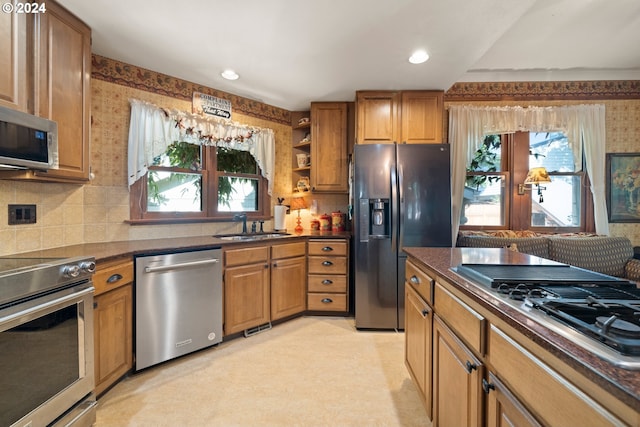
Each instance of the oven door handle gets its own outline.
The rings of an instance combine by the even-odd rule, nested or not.
[[[62,305],[72,301],[78,300],[85,296],[94,292],[94,287],[90,287],[82,290],[65,296],[48,301],[6,316],[2,318],[2,324],[4,324],[23,317],[31,315],[58,305]]]

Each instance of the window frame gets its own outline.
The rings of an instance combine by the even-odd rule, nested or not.
[[[148,212],[147,207],[148,194],[147,187],[148,173],[134,183],[130,189],[130,218],[129,223],[137,224],[150,223],[172,223],[229,221],[233,219],[234,215],[241,212],[246,213],[249,220],[269,219],[271,197],[268,194],[268,183],[266,178],[262,176],[258,166],[257,174],[235,173],[229,173],[217,170],[216,146],[208,146],[202,145],[202,157],[201,161],[202,169],[198,171],[183,168],[159,166],[149,166],[148,170],[160,170],[170,172],[177,172],[193,174],[200,174],[202,178],[201,199],[202,210],[197,212]],[[218,198],[218,180],[219,176],[228,176],[254,178],[258,178],[258,211],[243,211],[217,212]]]

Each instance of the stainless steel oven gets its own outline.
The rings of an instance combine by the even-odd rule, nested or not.
[[[96,267],[92,258],[52,259],[15,259],[0,258],[0,376],[2,384],[0,388],[0,425],[5,426],[90,426],[95,422],[95,416],[93,344],[93,286],[90,278]]]

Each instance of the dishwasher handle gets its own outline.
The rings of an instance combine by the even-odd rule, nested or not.
[[[209,259],[180,263],[150,267],[148,266],[144,268],[145,273],[151,273],[169,271],[173,270],[193,267],[197,267],[206,265],[218,263],[219,259],[215,258],[213,259]]]

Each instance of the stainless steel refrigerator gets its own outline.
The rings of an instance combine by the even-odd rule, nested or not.
[[[449,146],[445,144],[372,144],[373,145],[355,145],[353,157],[353,183],[352,196],[354,229],[355,324],[357,329],[404,329],[404,281],[406,256],[402,251],[402,247],[451,247],[451,203]]]

